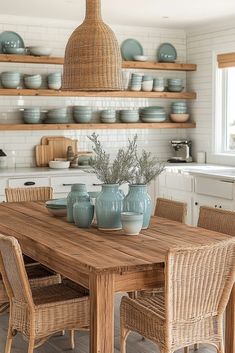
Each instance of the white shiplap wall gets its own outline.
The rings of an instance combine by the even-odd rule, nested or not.
[[[87,99],[81,98],[29,97],[0,97],[0,123],[22,122],[19,108],[30,106],[39,106],[45,109],[55,107],[66,106],[70,107],[76,104],[91,105],[94,110],[94,120],[98,119],[97,111],[110,107],[118,109],[129,108],[136,108],[149,105],[162,105],[167,106],[169,111],[170,101],[165,100],[135,99],[123,99],[95,98]],[[41,45],[48,46],[53,48],[53,56],[59,56],[63,55],[65,46],[72,30],[78,25],[74,23],[52,21],[43,19],[35,19],[19,17],[0,16],[0,31],[9,30],[18,32],[23,38],[26,46],[35,45]],[[38,131],[0,132],[0,147],[9,155],[15,150],[17,167],[28,167],[34,165],[34,149],[35,145],[39,144],[41,136],[48,135],[63,135],[80,139],[80,149],[86,150],[91,148],[86,136],[93,131],[77,131]],[[127,143],[129,137],[133,137],[136,132],[139,137],[139,147],[147,149],[154,152],[162,159],[166,159],[172,154],[169,142],[171,138],[182,138],[187,137],[188,130],[102,130],[97,130],[105,146],[110,149],[111,154],[115,152],[119,146]],[[186,36],[183,30],[137,27],[111,26],[115,33],[120,43],[127,38],[136,38],[143,46],[145,54],[155,60],[157,47],[163,42],[170,42],[176,47],[178,54],[178,61],[185,62],[186,58]],[[60,66],[46,65],[18,64],[6,64],[0,63],[0,71],[18,70],[22,73],[40,73],[45,76],[50,72],[61,70]],[[178,72],[147,71],[154,76],[175,77],[181,77],[185,80],[186,74]]]
[[[196,122],[198,127],[194,130],[190,130],[189,135],[193,141],[193,145],[194,157],[197,151],[206,151],[207,155],[207,161],[211,163],[226,164],[235,165],[235,157],[213,155],[213,140],[214,132],[213,128],[214,120],[214,77],[216,61],[215,61],[217,53],[230,52],[235,50],[235,19],[232,21],[226,22],[215,25],[212,24],[207,26],[192,29],[187,31],[187,61],[195,63],[198,67],[196,73],[187,73],[187,84],[189,90],[195,90],[198,96],[197,100],[191,102],[191,114]]]

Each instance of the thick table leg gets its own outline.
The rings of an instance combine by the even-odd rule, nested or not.
[[[114,276],[111,274],[92,274],[90,277],[90,283],[89,287],[90,291],[90,353],[114,353]]]
[[[232,293],[231,293],[229,302],[227,306],[226,313],[226,323],[225,342],[225,353],[234,353],[235,351],[235,284],[233,287]]]

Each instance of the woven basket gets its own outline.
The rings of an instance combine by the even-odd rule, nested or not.
[[[113,32],[103,21],[101,17],[101,7],[100,0],[86,0],[86,16],[84,21],[72,34],[67,44],[65,53],[63,79],[62,89],[67,90],[107,91],[114,90],[123,90],[121,72],[122,62],[119,45]]]

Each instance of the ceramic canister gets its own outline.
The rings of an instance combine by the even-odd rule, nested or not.
[[[84,196],[79,198],[79,200],[74,203],[73,208],[73,215],[74,221],[77,226],[81,228],[89,228],[92,222],[94,215],[94,204],[93,206],[91,202],[89,196]]]
[[[71,190],[67,197],[67,221],[72,223],[74,222],[73,213],[73,206],[75,202],[79,201],[80,198],[85,196],[89,197],[88,193],[87,192],[86,185],[84,184],[74,184],[73,186],[72,184]]]

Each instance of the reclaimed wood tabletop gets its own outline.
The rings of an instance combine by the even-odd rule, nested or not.
[[[43,203],[36,202],[0,203],[0,233],[16,237],[20,244],[24,253],[43,264],[76,282],[90,289],[91,314],[90,319],[90,353],[112,353],[114,349],[114,293],[121,291],[131,291],[154,288],[164,281],[164,266],[165,256],[169,248],[183,246],[194,246],[206,244],[213,244],[231,236],[187,225],[157,217],[153,217],[149,228],[141,231],[139,236],[127,236],[121,231],[102,231],[94,227],[87,229],[81,229],[72,224],[67,222],[65,218],[57,218],[50,215]],[[230,325],[225,342],[226,348],[226,353],[234,353],[235,348],[234,339],[234,307],[233,305]]]

